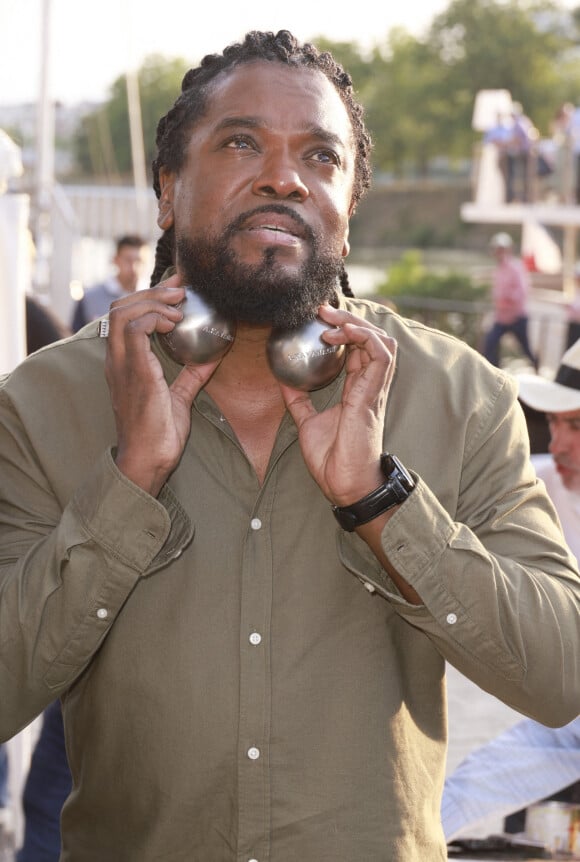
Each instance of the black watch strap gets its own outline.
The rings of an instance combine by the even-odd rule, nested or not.
[[[367,523],[386,511],[406,500],[416,485],[414,480],[398,458],[388,453],[382,453],[381,458],[381,469],[386,479],[385,483],[358,501],[348,506],[342,507],[333,506],[332,511],[341,527],[345,530],[350,532],[354,531],[357,527]]]

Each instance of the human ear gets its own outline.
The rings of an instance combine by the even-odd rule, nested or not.
[[[347,257],[350,251],[349,234],[349,229],[347,225],[345,232],[344,240],[343,244],[342,253],[343,258]]]
[[[350,220],[353,215],[355,211],[355,205],[354,201],[351,201],[348,211],[348,221],[345,228],[345,233],[343,246],[342,253],[342,258],[347,257],[350,252],[349,234],[350,224]]]
[[[165,231],[172,227],[174,222],[173,201],[173,196],[175,181],[175,175],[164,168],[161,168],[159,174],[159,180],[161,192],[158,202],[158,210],[157,223],[160,228]]]

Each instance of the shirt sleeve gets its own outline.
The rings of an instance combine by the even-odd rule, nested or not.
[[[4,479],[0,493],[0,709],[0,740],[13,736],[70,686],[93,657],[142,575],[159,569],[179,554],[192,535],[191,523],[167,486],[156,500],[128,480],[116,467],[111,451],[105,451],[62,512],[32,453],[27,450],[25,433],[15,426],[15,418],[6,413],[0,436],[0,470]]]
[[[384,552],[398,572],[420,595],[424,604],[417,606],[406,603],[366,544],[354,534],[339,534],[339,552],[346,567],[391,602],[400,615],[429,638],[443,657],[471,680],[518,711],[548,725],[563,725],[580,714],[580,580],[575,560],[566,546],[555,511],[542,483],[537,481],[530,463],[524,419],[509,388],[504,389],[481,429],[465,450],[456,512],[449,513],[419,476],[415,490],[387,522],[382,538]]]
[[[580,780],[580,718],[561,728],[547,728],[531,720],[522,721],[469,754],[446,780],[441,805],[442,822],[447,842],[490,816],[504,817],[558,792]]]

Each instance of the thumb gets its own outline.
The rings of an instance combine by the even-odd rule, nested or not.
[[[200,390],[204,387],[219,364],[220,360],[213,362],[194,366],[188,365],[183,367],[170,387],[171,392],[186,403],[190,407]]]
[[[156,287],[178,287],[182,286],[182,277],[176,272],[154,285]]]
[[[292,388],[280,383],[280,390],[286,406],[298,429],[310,418],[317,415],[317,412],[313,405],[308,393]]]

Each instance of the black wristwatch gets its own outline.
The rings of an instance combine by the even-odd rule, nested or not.
[[[386,479],[385,483],[358,501],[348,506],[343,507],[333,506],[332,511],[342,529],[350,532],[407,499],[415,486],[414,480],[398,458],[388,453],[382,453],[380,460],[381,469]]]

